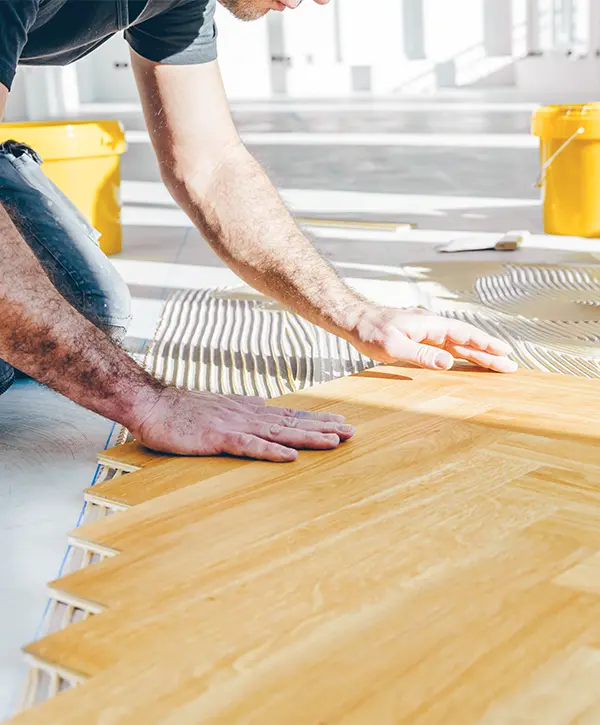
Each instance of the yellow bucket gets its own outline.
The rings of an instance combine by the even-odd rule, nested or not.
[[[533,114],[532,133],[540,138],[541,173],[538,186],[542,187],[544,227],[545,233],[589,237],[600,237],[600,103],[576,105],[561,105],[542,107]]]
[[[122,125],[116,121],[90,121],[30,122],[26,123],[0,124],[0,143],[10,139],[26,144],[35,150],[44,160],[43,170],[46,174],[78,208],[101,235],[100,245],[105,254],[113,254],[122,250],[122,231],[120,219],[120,155],[127,149]]]

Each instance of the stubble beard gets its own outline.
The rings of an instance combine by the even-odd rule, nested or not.
[[[236,17],[244,21],[251,21],[256,20],[264,16],[268,11],[268,9],[256,7],[256,0],[219,0],[222,5],[226,8]]]

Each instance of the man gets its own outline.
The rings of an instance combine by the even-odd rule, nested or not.
[[[148,128],[166,186],[215,250],[240,277],[314,323],[350,341],[361,352],[381,361],[405,360],[431,369],[448,370],[457,356],[498,372],[512,372],[517,366],[505,357],[511,351],[505,344],[468,325],[418,311],[381,308],[360,297],[339,278],[298,229],[266,175],[241,142],[232,123],[216,60],[215,0],[0,0],[0,120],[17,64],[65,64],[86,55],[119,30],[125,30]],[[293,461],[299,448],[332,449],[354,432],[339,416],[264,407],[263,400],[184,391],[162,385],[145,372],[114,342],[124,337],[129,317],[128,291],[96,245],[93,231],[41,172],[34,152],[17,142],[0,146],[0,393],[10,386],[17,368],[95,412],[124,424],[141,442],[156,450],[195,455],[230,454],[274,461]],[[232,13],[247,21],[274,10],[294,9],[301,0],[220,0]]]

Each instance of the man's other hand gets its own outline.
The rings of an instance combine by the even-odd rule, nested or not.
[[[507,357],[512,351],[508,344],[467,323],[447,318],[419,309],[398,309],[369,305],[358,313],[353,329],[348,339],[360,352],[381,362],[393,362],[400,361],[412,363],[424,368],[435,370],[447,370],[452,368],[455,359],[467,360],[483,368],[502,373],[511,373],[517,371],[518,365]]]

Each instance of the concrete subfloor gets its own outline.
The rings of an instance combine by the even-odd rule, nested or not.
[[[391,107],[351,102],[341,112],[339,103],[310,102],[306,111],[301,104],[270,103],[242,104],[233,112],[240,131],[259,135],[259,142],[249,147],[266,166],[292,209],[300,213],[417,222],[418,232],[347,232],[321,228],[312,235],[318,248],[363,292],[392,303],[401,283],[394,281],[393,269],[403,264],[441,260],[435,245],[461,234],[527,229],[538,234],[542,231],[539,191],[533,187],[538,171],[538,151],[519,140],[529,135],[530,104],[517,103],[511,98],[488,104],[479,97],[475,105],[466,98],[452,102],[391,100]],[[82,501],[81,491],[95,476],[95,452],[104,447],[113,425],[30,381],[21,381],[0,399],[0,572],[0,717],[10,707],[25,670],[18,648],[34,637],[45,606],[45,583],[56,576],[66,545],[66,532],[76,524]],[[168,199],[149,144],[138,138],[123,159],[124,250],[113,260],[132,288],[135,318],[126,345],[140,353],[153,333],[164,300],[173,287],[196,287],[233,284],[237,280]],[[577,252],[600,252],[600,244],[576,239],[536,237],[529,246],[509,257],[511,261],[553,262],[577,258]],[[335,141],[338,133],[394,134],[394,145],[341,145]],[[314,147],[299,144],[296,134],[314,131],[331,134],[331,145]],[[139,112],[121,115],[128,129],[139,131],[144,128]],[[483,252],[459,257],[479,261],[509,258],[496,253]],[[417,146],[402,142],[396,134],[421,134]],[[290,134],[282,145],[272,145],[267,136],[272,133]],[[470,138],[469,145],[453,140],[455,134]],[[503,134],[518,147],[510,148],[498,137]],[[107,107],[104,115],[120,116]]]

